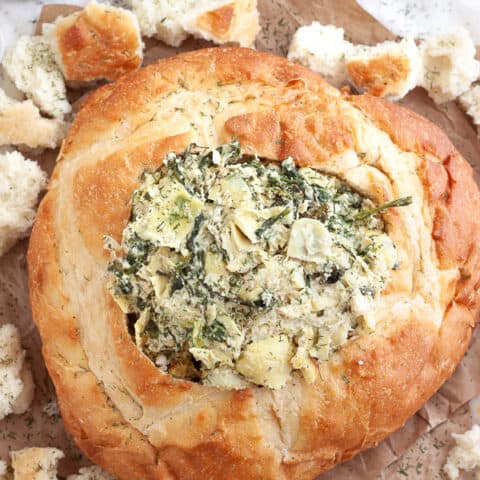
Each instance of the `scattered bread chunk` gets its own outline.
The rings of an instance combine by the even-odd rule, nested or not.
[[[13,48],[7,52],[2,63],[7,74],[19,90],[26,94],[42,112],[56,118],[62,117],[72,110],[66,96],[66,86],[61,71],[55,61],[53,52],[46,40],[40,36],[22,36]]]
[[[474,124],[478,127],[480,127],[480,85],[476,85],[472,87],[459,97],[459,101],[461,105],[465,111],[472,119]]]
[[[183,21],[183,26],[188,33],[198,38],[206,39],[215,43],[221,44],[229,42],[235,42],[244,47],[251,47],[259,30],[259,17],[257,7],[257,0],[236,0],[213,10],[209,10],[197,15],[194,10],[188,12]]]
[[[451,32],[430,37],[425,40],[420,47],[423,66],[423,71],[419,83],[424,87],[435,102],[440,104],[456,98],[468,90],[472,83],[480,76],[480,63],[475,58],[476,53],[474,44],[468,32],[465,28],[460,27]]]
[[[154,36],[168,44],[177,47],[190,35],[209,40],[220,44],[228,42],[235,42],[245,47],[251,47],[259,30],[259,22],[256,0],[169,0],[162,2],[155,0],[128,0],[129,4],[139,21],[141,31],[144,36],[150,37]]]
[[[115,478],[101,469],[100,467],[96,466],[92,466],[90,467],[85,467],[80,469],[78,474],[68,476],[66,480],[115,480]]]
[[[60,144],[66,133],[67,124],[59,119],[53,119],[41,117],[39,110],[31,100],[19,101],[8,97],[4,91],[0,87],[0,146],[9,145],[24,145],[31,148],[43,147],[48,148],[55,148]]]
[[[55,448],[28,448],[11,452],[12,465],[14,472],[14,480],[57,480],[57,468],[59,460],[64,457],[63,451]]]
[[[142,35],[148,37],[155,37],[172,46],[178,46],[186,39],[188,35],[181,25],[179,17],[183,13],[183,1],[178,1],[178,9],[176,10],[175,5],[170,2],[166,2],[160,5],[154,0],[128,0],[128,4],[131,8],[138,19]]]
[[[6,324],[0,327],[0,420],[10,414],[23,414],[29,407],[33,398],[34,390],[34,385],[32,375],[29,367],[25,360],[25,352],[22,348],[18,330],[13,324]]]
[[[443,468],[444,471],[450,480],[455,480],[459,478],[460,470],[471,471],[480,468],[480,425],[474,425],[471,429],[463,434],[457,434],[453,433],[452,435],[456,442],[456,446],[450,451],[446,462]]]
[[[329,82],[338,87],[345,85],[348,80],[348,73],[346,65],[346,58],[353,54],[355,49],[354,45],[344,39],[344,29],[331,25],[323,25],[318,22],[313,22],[311,25],[300,27],[294,35],[288,53],[288,58],[304,65],[321,74]]]
[[[101,4],[93,0],[82,10],[63,18],[59,18],[54,24],[43,24],[43,33],[45,38],[50,44],[55,55],[56,62],[60,67],[66,80],[71,81],[88,82],[100,79],[115,80],[123,75],[140,67],[143,59],[143,45],[137,18],[132,12],[125,9]]]
[[[358,46],[353,53],[348,56],[346,63],[348,73],[356,88],[378,97],[388,97],[395,100],[402,98],[411,90],[416,87],[421,68],[420,53],[413,39],[404,39],[399,42],[387,41],[371,47]]]
[[[314,22],[310,25],[301,27],[294,34],[287,57],[304,65],[321,74],[328,81],[338,87],[345,85],[351,79],[353,83],[358,89],[376,96],[400,99],[415,87],[421,70],[421,59],[419,51],[413,39],[405,39],[399,42],[386,41],[375,46],[354,45],[344,39],[344,29],[331,25],[322,25],[318,22]]]
[[[46,174],[40,168],[37,163],[27,159],[19,152],[7,152],[0,155],[0,256],[12,247],[17,241],[27,235],[35,216],[35,209],[40,191],[44,188],[47,180]]]

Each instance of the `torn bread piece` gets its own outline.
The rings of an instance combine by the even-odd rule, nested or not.
[[[413,39],[404,39],[398,42],[387,41],[374,46],[354,45],[344,39],[344,30],[331,25],[323,25],[314,21],[311,25],[300,27],[294,35],[289,49],[288,58],[296,61],[321,74],[324,78],[337,87],[347,84],[349,77],[358,89],[379,97],[388,97],[394,100],[400,99],[418,85],[424,87],[435,102],[442,103],[456,98],[468,90],[470,86],[480,75],[480,62],[475,59],[475,47],[467,29],[459,28],[449,33],[427,38],[418,48]]]
[[[64,457],[63,451],[55,448],[36,448],[27,448],[20,450],[11,452],[12,465],[14,472],[14,476],[15,480],[57,480],[57,469],[59,460]]]
[[[287,57],[309,67],[323,76],[331,83],[337,87],[347,84],[349,77],[358,89],[380,97],[401,98],[416,85],[421,67],[421,60],[419,51],[413,39],[405,39],[399,42],[388,41],[374,46],[354,45],[344,39],[344,30],[331,25],[322,25],[318,22],[314,22],[310,25],[299,28],[293,37]]]
[[[144,36],[150,37],[154,36],[172,46],[179,46],[190,34],[217,43],[235,42],[244,47],[252,46],[259,29],[259,22],[256,0],[168,0],[161,2],[154,0],[128,0],[129,4],[139,21],[141,31]]]
[[[18,240],[26,236],[35,218],[35,209],[39,194],[46,184],[47,177],[37,163],[27,159],[20,152],[7,152],[0,155],[0,256],[7,252]]]
[[[179,17],[184,14],[184,2],[180,1],[177,6],[171,2],[165,2],[160,5],[154,0],[128,0],[128,4],[138,19],[142,35],[146,37],[155,37],[172,46],[178,46],[186,39],[188,35],[181,25]]]
[[[100,79],[115,80],[123,75],[140,67],[143,59],[143,48],[138,21],[135,15],[126,9],[105,5],[92,1],[82,10],[66,17],[57,19],[56,23],[43,25],[43,33],[45,38],[50,44],[55,55],[55,59],[67,81],[89,82]]]
[[[357,46],[354,52],[350,54],[346,60],[346,66],[349,75],[356,88],[369,93],[378,97],[388,97],[395,100],[402,98],[411,90],[416,87],[417,82],[421,69],[421,59],[419,50],[413,39],[403,39],[399,42],[387,41],[374,46]]]
[[[34,394],[34,385],[32,375],[29,366],[25,360],[26,353],[22,348],[20,336],[17,328],[12,324],[6,324],[0,327],[0,420],[10,414],[22,414],[29,408]]]
[[[8,76],[12,79],[19,90],[25,93],[42,112],[56,118],[61,118],[72,110],[66,96],[66,86],[61,72],[55,61],[53,52],[46,40],[39,36],[22,36],[13,48],[7,52],[2,64]]]
[[[480,62],[475,59],[475,46],[468,32],[465,28],[460,27],[451,32],[430,37],[423,42],[420,48],[423,66],[422,73],[419,80],[419,84],[426,89],[433,100],[439,104],[456,98],[468,90],[472,83],[480,76]]]
[[[229,42],[236,42],[241,46],[248,47],[252,46],[259,29],[259,17],[257,7],[257,0],[236,0],[214,10],[209,10],[199,15],[188,12],[183,21],[183,26],[188,33],[198,38],[206,39],[215,43],[221,44]]]
[[[294,35],[288,53],[288,58],[304,65],[321,74],[329,82],[338,87],[345,85],[348,81],[348,73],[346,65],[346,58],[353,54],[355,49],[354,45],[344,39],[344,29],[331,25],[323,25],[318,22],[313,22],[311,25],[300,27]]]
[[[471,471],[480,468],[480,425],[473,425],[472,429],[469,430],[463,434],[459,434],[451,433],[456,442],[456,446],[450,451],[446,462],[443,468],[444,471],[450,480],[455,480],[459,478],[460,470]]]
[[[66,480],[115,480],[115,478],[97,466],[91,466],[89,467],[84,467],[80,469],[78,474],[68,476]]]
[[[471,117],[474,124],[478,127],[480,127],[480,85],[475,85],[459,97],[459,101],[461,105],[467,114]],[[480,133],[480,128],[476,130]]]
[[[55,148],[60,144],[66,133],[68,127],[67,123],[60,119],[53,119],[41,117],[39,109],[30,100],[20,101],[10,98],[0,87],[0,146],[9,145],[24,145],[30,148],[44,147],[45,148]]]

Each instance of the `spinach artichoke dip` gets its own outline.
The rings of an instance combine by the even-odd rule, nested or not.
[[[316,364],[310,359],[325,360],[351,337],[375,328],[375,300],[388,280],[390,271],[397,266],[396,249],[387,234],[379,212],[389,207],[406,205],[412,200],[408,197],[378,206],[335,177],[310,168],[297,168],[291,158],[279,162],[262,162],[256,157],[243,155],[237,141],[210,151],[191,144],[182,155],[169,153],[163,166],[156,171],[143,173],[141,186],[133,192],[131,218],[123,233],[121,246],[109,241],[113,256],[109,268],[112,273],[111,292],[128,319],[137,345],[162,370],[174,376],[230,389],[243,388],[251,383],[275,389],[283,387],[294,370],[299,370],[307,382],[314,381]]]

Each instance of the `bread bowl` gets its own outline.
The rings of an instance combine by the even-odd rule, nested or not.
[[[309,479],[377,443],[401,426],[448,379],[467,348],[479,311],[480,252],[476,244],[480,227],[476,212],[480,206],[480,196],[469,166],[443,132],[422,117],[382,99],[341,93],[311,71],[281,58],[246,49],[217,48],[196,51],[166,59],[95,91],[83,107],[63,145],[47,193],[40,206],[32,234],[28,256],[31,302],[34,319],[42,336],[44,357],[57,391],[63,419],[79,446],[91,459],[120,479],[226,478]],[[395,247],[396,258],[375,301],[375,322],[369,329],[351,324],[348,337],[323,359],[307,359],[313,366],[311,377],[291,366],[284,384],[265,386],[248,372],[242,377],[248,384],[234,389],[184,379],[185,373],[167,373],[137,346],[127,318],[112,294],[111,253],[105,247],[105,236],[119,244],[133,222],[131,196],[145,186],[145,171],[165,176],[164,160],[169,152],[177,159],[193,143],[210,151],[234,141],[240,142],[242,160],[270,164],[290,158],[296,172],[309,167],[339,182],[361,199],[379,204],[412,196],[411,206],[383,209],[380,227]],[[168,204],[162,203],[159,215],[170,212]],[[362,202],[358,217],[364,215]]]

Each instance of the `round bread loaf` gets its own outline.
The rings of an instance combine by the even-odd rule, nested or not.
[[[97,90],[82,107],[65,142],[36,219],[28,254],[31,302],[34,318],[42,337],[44,359],[54,383],[65,425],[87,456],[120,479],[309,479],[379,442],[404,424],[452,373],[467,348],[479,312],[480,256],[480,196],[469,166],[442,131],[423,118],[395,104],[366,95],[351,96],[332,87],[314,72],[276,56],[241,48],[217,48],[196,51],[163,60]],[[231,390],[173,377],[158,367],[135,343],[126,318],[108,288],[110,254],[104,247],[104,235],[120,242],[130,218],[132,191],[140,186],[142,172],[160,167],[168,152],[182,152],[192,142],[212,149],[237,139],[244,153],[276,162],[290,156],[298,167],[312,167],[338,178],[379,204],[403,197],[412,197],[412,205],[383,211],[384,226],[396,249],[399,262],[377,300],[374,330],[359,331],[325,360],[310,359],[315,368],[309,382],[295,370],[281,389],[253,385]]]

